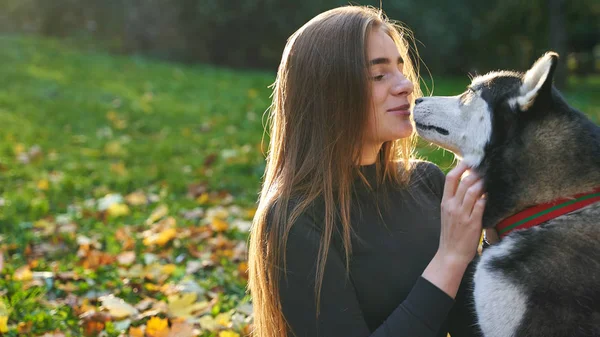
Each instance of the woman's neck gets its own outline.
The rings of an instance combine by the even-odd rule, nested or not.
[[[366,144],[363,146],[362,153],[360,160],[360,165],[362,166],[367,165],[371,165],[375,163],[377,159],[379,153],[381,149],[382,143],[379,143],[375,144]]]

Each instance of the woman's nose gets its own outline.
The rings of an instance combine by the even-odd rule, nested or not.
[[[413,83],[407,78],[405,76],[401,75],[396,84],[394,85],[393,90],[393,94],[396,95],[401,95],[406,96],[412,94],[412,93],[414,89]]]

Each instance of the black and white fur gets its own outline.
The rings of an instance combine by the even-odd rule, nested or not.
[[[420,136],[455,153],[483,177],[488,198],[483,221],[484,227],[493,227],[501,220],[530,206],[590,191],[600,185],[600,129],[582,113],[569,106],[551,83],[558,56],[551,52],[541,57],[525,74],[506,71],[494,72],[474,79],[466,92],[453,97],[426,97],[417,100],[414,110],[414,120]],[[474,297],[479,326],[485,337],[571,337],[600,336],[600,202],[557,218],[530,229],[515,231],[483,252],[474,276]]]

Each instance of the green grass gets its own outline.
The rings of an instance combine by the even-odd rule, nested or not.
[[[0,252],[5,259],[0,280],[0,319],[8,315],[9,336],[17,336],[17,323],[29,323],[32,336],[58,330],[72,336],[85,335],[89,320],[77,318],[84,305],[80,301],[93,290],[113,294],[134,305],[145,297],[166,301],[168,292],[145,285],[150,282],[158,286],[177,284],[190,275],[207,292],[205,299],[214,301],[208,314],[214,316],[234,310],[249,299],[244,293],[245,280],[239,270],[243,261],[228,259],[230,252],[222,244],[244,242],[246,233],[232,225],[236,221],[247,221],[251,218],[264,168],[264,157],[261,151],[264,113],[270,102],[270,85],[275,77],[270,73],[217,69],[207,66],[183,66],[134,57],[123,57],[79,50],[57,40],[0,35]],[[95,250],[113,257],[122,252],[127,240],[117,233],[122,228],[129,228],[133,243],[127,250],[136,252],[137,260],[150,253],[158,257],[158,265],[148,261],[138,264],[160,268],[174,264],[176,268],[161,280],[146,276],[121,276],[130,269],[111,262],[94,268],[86,267],[89,256],[80,240],[83,235],[98,245]],[[144,244],[145,233],[151,226],[144,223],[159,205],[166,205],[178,228],[190,235],[172,239],[160,247]],[[572,79],[570,85],[578,90],[565,93],[570,102],[598,122],[600,117],[600,80],[595,77],[586,80]],[[98,201],[111,193],[124,196],[137,191],[153,201],[139,205],[129,204],[130,213],[112,216],[98,209]],[[183,212],[199,208],[205,212],[226,208],[222,219],[229,225],[226,231],[187,232],[195,228],[208,228],[212,220],[205,216],[185,217]],[[451,153],[420,143],[419,154],[447,170],[454,159]],[[435,95],[457,94],[469,83],[465,78],[442,78],[435,81]],[[211,260],[213,265],[191,272],[185,271],[186,262]],[[102,327],[111,336],[118,336],[122,322],[113,319]],[[202,336],[216,336],[218,331],[228,329],[243,331],[244,324],[203,330]],[[23,268],[36,272],[52,272],[46,279],[36,274],[33,280],[22,276]],[[188,197],[188,188],[195,184],[201,186],[202,191]],[[100,309],[100,303],[91,295],[88,305]],[[209,252],[213,257],[192,256],[191,252]],[[133,321],[132,326],[145,325],[148,317]],[[64,272],[74,272],[79,278],[64,277]],[[68,302],[69,293],[77,298],[77,303]]]

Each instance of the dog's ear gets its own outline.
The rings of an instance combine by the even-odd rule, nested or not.
[[[544,94],[551,92],[553,76],[558,62],[558,54],[554,52],[548,52],[537,60],[531,68],[526,73],[523,78],[523,82],[520,91],[519,96],[512,99],[511,101],[511,105],[518,105],[521,111],[527,111],[533,104],[538,97]]]

